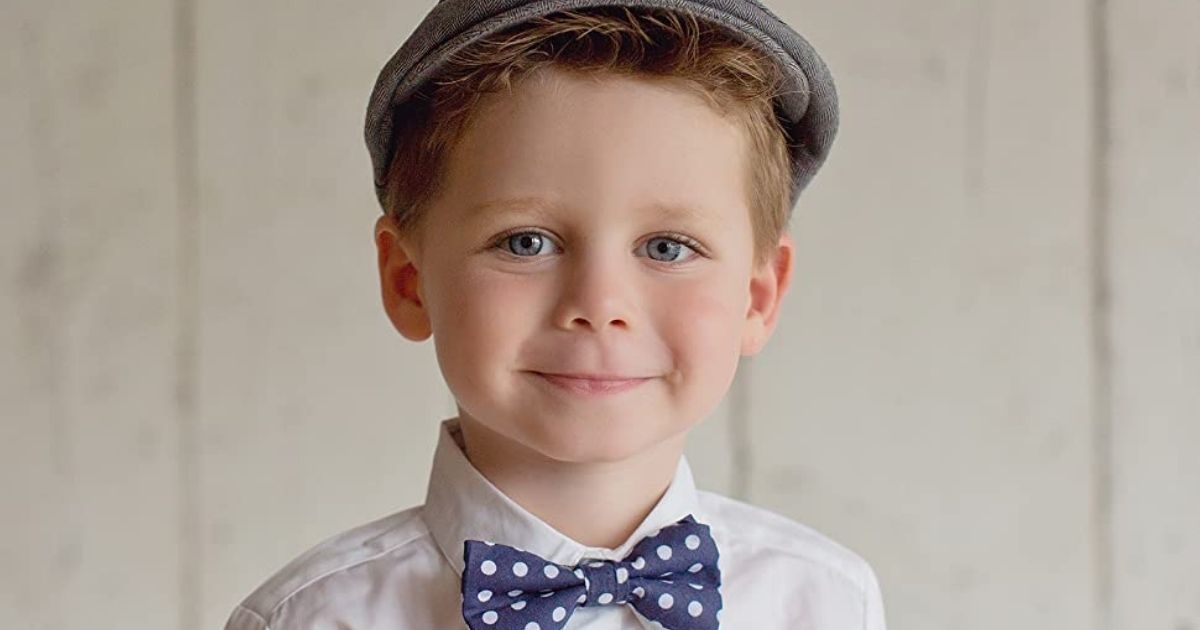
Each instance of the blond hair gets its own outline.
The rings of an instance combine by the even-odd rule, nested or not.
[[[420,232],[428,206],[444,185],[445,162],[470,124],[478,103],[486,94],[506,89],[543,67],[552,66],[578,72],[601,72],[651,79],[672,78],[697,91],[721,116],[731,117],[745,130],[749,154],[745,161],[747,189],[746,196],[754,238],[754,266],[768,262],[790,216],[791,175],[787,133],[776,118],[774,97],[782,87],[782,72],[770,58],[722,28],[683,11],[609,6],[559,12],[529,20],[458,51],[442,72],[396,110],[395,153],[384,182],[385,207],[402,231]]]

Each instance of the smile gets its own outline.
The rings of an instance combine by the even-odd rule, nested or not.
[[[539,379],[558,388],[577,394],[593,396],[610,395],[630,390],[650,380],[649,378],[618,379],[600,379],[576,378],[558,375],[533,372],[532,374]]]

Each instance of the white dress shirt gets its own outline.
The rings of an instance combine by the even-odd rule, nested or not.
[[[478,472],[465,456],[457,418],[442,420],[425,503],[356,527],[322,541],[281,568],[235,607],[224,630],[465,630],[462,613],[461,577],[465,539],[500,542],[538,555],[551,562],[573,566],[590,559],[622,560],[642,538],[690,514],[709,527],[718,548],[722,599],[721,628],[735,630],[885,630],[884,609],[876,574],[864,559],[814,529],[767,510],[708,491],[697,490],[686,456],[681,456],[674,479],[662,498],[627,541],[615,549],[588,547],[564,535],[507,497]],[[576,607],[563,630],[644,630],[652,627],[630,604]]]

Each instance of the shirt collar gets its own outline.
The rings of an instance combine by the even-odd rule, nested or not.
[[[619,560],[624,558],[642,538],[691,514],[702,521],[694,479],[685,455],[681,455],[673,480],[664,495],[626,542],[616,549],[586,546],[561,533],[505,495],[477,470],[465,456],[458,417],[442,420],[422,515],[435,541],[458,575],[463,572],[465,540],[472,539],[501,543],[533,553],[551,562],[568,566],[578,565],[583,559]]]

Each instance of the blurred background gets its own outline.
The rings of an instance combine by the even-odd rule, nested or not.
[[[767,0],[821,51],[839,84],[843,124],[829,161],[800,201],[792,225],[799,258],[780,326],[762,354],[743,360],[736,383],[718,410],[694,431],[687,453],[700,486],[786,514],[855,550],[877,569],[891,630],[1200,630],[1200,2],[1172,0]],[[376,75],[433,1],[4,0],[0,12],[0,511],[0,628],[220,629],[233,606],[285,562],[334,533],[423,502],[439,421],[455,414],[432,348],[400,338],[382,311],[373,237],[376,206],[361,124]]]

